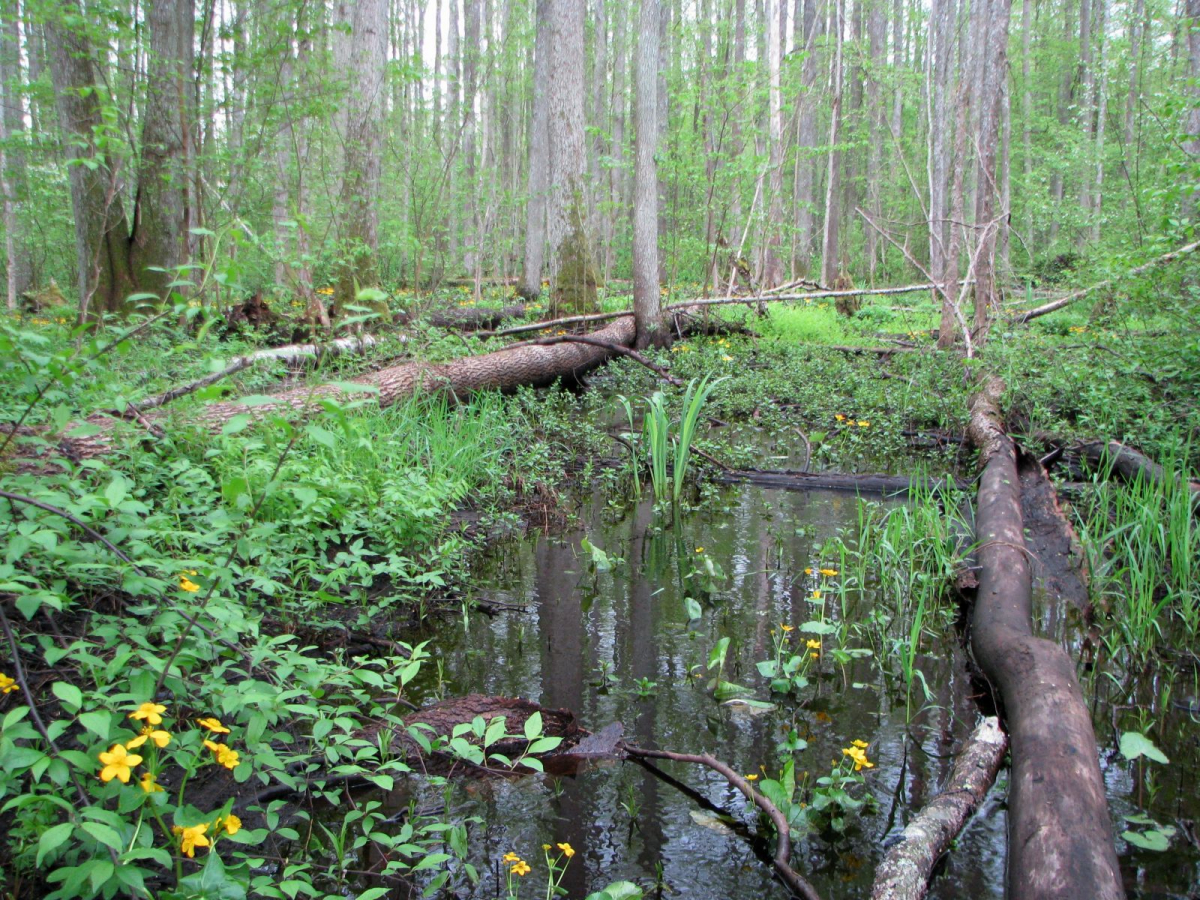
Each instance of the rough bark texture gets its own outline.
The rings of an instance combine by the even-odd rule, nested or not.
[[[337,384],[303,386],[274,395],[270,403],[250,407],[239,401],[216,402],[189,412],[187,423],[211,434],[219,433],[227,422],[239,415],[249,415],[256,419],[278,416],[307,415],[315,412],[321,399],[343,399],[373,395],[380,406],[388,406],[419,393],[448,392],[459,399],[479,390],[511,390],[523,385],[545,386],[559,379],[576,379],[613,357],[614,352],[604,347],[574,343],[563,343],[550,346],[527,345],[459,359],[445,364],[405,363],[363,375],[350,382],[367,388],[372,394],[348,392]],[[104,455],[115,449],[114,419],[97,414],[86,421],[102,429],[96,434],[81,438],[65,437],[60,449],[73,459]],[[601,342],[628,347],[632,345],[636,331],[632,317],[624,317],[589,336]],[[161,415],[144,416],[143,424],[153,426],[164,423]]]
[[[834,47],[832,65],[832,78],[833,90],[831,103],[828,165],[826,191],[824,228],[822,247],[822,284],[832,284],[839,272],[838,245],[840,219],[838,205],[840,195],[839,186],[841,163],[838,146],[841,123],[842,85],[842,43],[844,12],[844,0],[832,0],[833,4],[830,13],[830,30],[833,36]]]
[[[1113,900],[1124,896],[1092,725],[1070,658],[1059,645],[1033,636],[1030,563],[1024,542],[1016,448],[1004,429],[997,404],[1004,385],[993,377],[973,400],[968,435],[980,452],[983,471],[978,492],[977,518],[979,585],[972,620],[972,648],[977,662],[998,692],[1013,747],[1008,813],[1008,895],[1016,900],[1079,898]]]
[[[1200,163],[1200,0],[1186,0],[1188,63],[1193,104],[1189,114],[1187,131],[1188,137],[1185,148],[1193,160],[1193,164]],[[1183,205],[1185,218],[1195,217],[1198,200],[1196,194],[1185,194]]]
[[[191,199],[188,166],[193,140],[192,78],[194,67],[194,0],[154,0],[149,9],[150,53],[138,188],[130,245],[130,266],[140,289],[165,298],[178,273],[170,270],[187,262]]]
[[[988,717],[981,722],[968,738],[955,763],[950,779],[940,793],[922,808],[903,830],[900,842],[892,846],[877,869],[871,895],[872,900],[920,900],[927,892],[929,878],[939,858],[944,854],[983,800],[993,784],[1007,750],[1008,742],[995,717]]]
[[[537,5],[534,59],[533,98],[528,160],[529,165],[524,262],[519,294],[526,299],[536,298],[540,292],[547,231],[547,193],[549,186],[548,90],[551,47],[550,25],[548,20],[550,0],[538,0]]]
[[[816,200],[815,196],[816,170],[817,120],[818,102],[816,92],[819,62],[816,43],[823,30],[823,16],[819,9],[821,0],[804,0],[803,17],[804,57],[802,75],[802,93],[797,102],[797,156],[795,186],[796,270],[802,273],[808,273],[814,246],[816,227]]]
[[[659,283],[658,236],[658,197],[655,155],[658,143],[657,106],[658,29],[659,3],[655,0],[642,0],[639,23],[640,31],[637,54],[636,75],[636,149],[633,235],[634,313],[637,326],[636,348],[643,349],[652,345],[661,346],[670,335],[662,316]]]
[[[4,6],[5,19],[0,37],[0,83],[3,87],[3,107],[2,124],[6,147],[3,153],[4,226],[6,239],[7,276],[7,304],[10,309],[16,308],[18,298],[33,287],[31,255],[25,236],[22,208],[28,193],[27,169],[24,148],[25,139],[16,137],[26,131],[19,86],[21,82],[19,60],[20,33],[16,11],[16,3]]]
[[[1123,481],[1132,482],[1141,479],[1155,483],[1162,483],[1168,476],[1166,470],[1159,464],[1134,449],[1116,441],[1090,441],[1082,445],[1081,452],[1090,464],[1096,467],[1110,467]],[[1200,495],[1200,484],[1190,480],[1187,487],[1195,495]]]

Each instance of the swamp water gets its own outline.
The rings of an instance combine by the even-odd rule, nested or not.
[[[951,610],[927,613],[928,634],[920,644],[910,710],[899,657],[908,647],[908,623],[878,590],[837,592],[843,561],[821,551],[841,531],[856,533],[860,502],[851,492],[783,492],[744,487],[722,489],[706,507],[668,524],[648,500],[617,510],[594,497],[573,529],[509,540],[491,549],[472,575],[473,597],[497,611],[466,613],[456,627],[444,621],[430,634],[432,658],[412,699],[422,702],[470,693],[516,696],[571,710],[590,731],[621,721],[628,743],[688,753],[709,753],[744,773],[777,777],[785,757],[778,748],[792,729],[808,746],[794,753],[798,800],[810,800],[816,777],[827,776],[854,739],[869,742],[865,782],[850,793],[873,802],[846,817],[843,833],[793,831],[792,863],[826,898],[865,897],[885,848],[949,775],[954,750],[978,717]],[[546,888],[542,845],[568,842],[577,850],[561,885],[576,899],[617,879],[636,881],[651,896],[750,898],[789,896],[770,874],[771,841],[756,837],[756,812],[719,774],[698,766],[663,761],[659,767],[694,795],[632,762],[609,762],[572,777],[458,778],[453,790],[392,799],[437,808],[446,797],[448,818],[478,817],[470,828],[471,860],[483,877],[475,890],[460,881],[458,896],[504,896],[503,855],[512,851],[533,864],[522,896],[541,896]],[[1003,897],[1006,823],[1002,780],[964,831],[932,886],[931,897],[984,899]],[[1121,846],[1127,883],[1136,897],[1187,897],[1200,872],[1196,851],[1178,838],[1170,853],[1157,854]],[[810,685],[790,696],[774,694],[756,665],[775,656],[775,639],[786,634],[792,648],[818,638],[824,644],[806,672]],[[746,695],[775,704],[771,711],[720,701],[711,690],[710,652],[725,636],[731,640],[719,678],[751,689]],[[1114,811],[1135,812],[1136,785],[1104,734],[1099,738]],[[822,635],[803,631],[811,621],[844,627]],[[838,664],[835,649],[872,651]],[[1179,813],[1197,814],[1195,797]]]

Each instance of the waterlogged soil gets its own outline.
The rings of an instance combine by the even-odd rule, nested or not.
[[[895,617],[895,600],[870,589],[837,596],[843,563],[825,545],[841,531],[856,532],[860,500],[847,491],[780,492],[744,486],[723,489],[700,510],[671,519],[645,499],[615,507],[594,496],[575,527],[496,544],[472,574],[473,590],[456,625],[445,622],[429,634],[435,665],[426,666],[415,699],[426,701],[475,692],[529,698],[547,706],[571,709],[591,731],[621,721],[628,743],[692,753],[708,752],[749,774],[777,776],[783,758],[778,748],[792,728],[808,745],[794,754],[801,801],[855,739],[869,742],[870,768],[855,795],[870,802],[860,813],[848,815],[844,832],[795,832],[792,862],[828,898],[866,897],[884,850],[950,774],[954,751],[977,720],[979,684],[970,680],[953,608],[933,613],[916,664],[931,696],[927,701],[918,685],[909,704],[898,655],[907,643],[907,625]],[[522,893],[541,896],[546,887],[541,845],[568,841],[576,851],[561,886],[577,899],[617,879],[635,880],[652,896],[731,898],[787,897],[768,865],[770,843],[759,838],[755,812],[721,776],[700,767],[666,763],[660,768],[686,790],[632,762],[607,762],[572,777],[457,779],[453,790],[414,797],[399,793],[390,800],[434,809],[445,802],[447,818],[477,817],[470,827],[470,860],[483,876],[477,888],[460,881],[457,896],[504,896],[503,856],[512,851],[534,865]],[[1188,897],[1200,879],[1200,855],[1184,829],[1200,814],[1195,792],[1199,727],[1175,706],[1173,741],[1163,747],[1174,762],[1156,777],[1155,821],[1180,827],[1167,854],[1118,845],[1131,897]],[[979,900],[1003,897],[1006,824],[1004,774],[939,869],[930,896]],[[774,694],[755,666],[773,656],[775,638],[785,634],[793,647],[815,637],[803,629],[811,621],[848,626],[828,635],[808,672],[810,685],[793,696]],[[1114,816],[1147,809],[1134,769],[1114,752],[1114,729],[1101,725],[1099,736]],[[748,695],[775,705],[765,711],[719,701],[710,689],[709,653],[724,636],[731,639],[721,679],[747,687]],[[1042,595],[1039,619],[1076,652],[1083,652],[1083,619]],[[839,666],[832,650],[871,650]],[[1115,706],[1097,703],[1097,719],[1113,719]],[[488,615],[473,609],[474,601],[493,607]]]

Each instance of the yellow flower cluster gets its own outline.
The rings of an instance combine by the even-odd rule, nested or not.
[[[510,867],[510,872],[518,876],[523,876],[527,874],[531,871],[531,867],[522,859],[516,854],[510,851],[503,858],[503,862]]]
[[[0,673],[0,694],[7,694],[17,690],[20,690],[14,679],[3,673]]]
[[[211,843],[206,835],[211,825],[214,836],[223,829],[230,835],[236,834],[242,827],[241,820],[234,814],[223,818],[219,817],[212,823],[200,823],[194,826],[186,827],[176,826],[172,828],[173,833],[180,837],[182,852],[190,858],[194,858],[195,847],[211,847]]]
[[[866,749],[869,745],[868,743],[860,740],[855,740],[851,742],[851,746],[842,750],[843,755],[850,757],[854,764],[854,771],[857,772],[865,768],[873,768],[875,764],[868,760],[866,753]]]
[[[191,577],[197,576],[197,571],[189,569],[182,571],[179,575],[179,585],[180,589],[186,592],[193,593],[199,591],[199,585],[191,580]]]
[[[332,296],[334,293],[334,287],[324,287],[315,291],[317,294],[325,296]]]
[[[1084,326],[1072,326],[1068,328],[1068,332],[1079,334],[1086,333],[1088,327]]]
[[[869,420],[860,420],[841,414],[835,414],[835,420],[850,427],[868,428],[871,424]]]

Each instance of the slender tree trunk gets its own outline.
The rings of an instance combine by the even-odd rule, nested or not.
[[[815,241],[817,204],[815,191],[817,158],[816,153],[818,134],[818,100],[816,88],[819,71],[817,42],[822,30],[824,15],[821,5],[822,0],[803,0],[803,36],[805,55],[802,65],[802,93],[798,99],[797,156],[794,194],[795,200],[796,255],[795,266],[798,273],[804,274],[809,271]]]
[[[840,152],[837,148],[840,138],[842,93],[843,39],[845,0],[833,0],[830,12],[830,29],[833,39],[832,68],[831,79],[832,87],[828,168],[825,202],[825,215],[822,248],[822,283],[827,286],[832,285],[837,278],[839,270],[838,252],[839,226],[838,202],[840,194],[839,181],[841,167]]]
[[[781,0],[766,0],[767,62],[768,86],[769,193],[764,262],[761,282],[764,288],[773,288],[783,282],[783,266],[781,258],[781,235],[783,211],[783,152],[782,103],[780,85],[782,51],[780,37],[780,19],[784,16]]]
[[[949,88],[953,55],[956,9],[955,0],[933,0],[931,39],[932,44],[927,55],[926,81],[929,96],[928,149],[928,167],[929,193],[928,216],[930,272],[936,282],[944,283],[949,232],[947,225],[950,158],[948,137],[949,115]],[[953,326],[953,318],[948,324],[943,315],[943,326]]]
[[[9,309],[16,308],[19,296],[33,287],[32,260],[25,232],[24,207],[28,193],[24,108],[21,92],[21,75],[19,61],[20,33],[15,2],[5,3],[3,28],[0,38],[0,102],[4,103],[0,122],[6,147],[0,168],[3,178],[3,213],[6,242],[7,278],[7,305]]]
[[[1127,158],[1131,155],[1134,144],[1134,128],[1137,100],[1140,93],[1142,48],[1145,36],[1145,0],[1136,0],[1131,16],[1129,31],[1130,41],[1130,57],[1129,88],[1126,100],[1124,119],[1124,145]]]
[[[884,140],[883,133],[886,127],[886,112],[883,105],[881,80],[885,67],[886,22],[884,0],[872,0],[867,15],[867,31],[870,68],[867,77],[866,87],[868,126],[868,142],[866,176],[867,206],[877,221],[882,218],[882,200],[881,169]],[[877,235],[874,229],[867,227],[866,232],[866,251],[869,282],[874,285],[878,260]]]
[[[462,129],[463,133],[462,156],[465,183],[463,229],[463,268],[469,274],[474,272],[483,252],[478,209],[478,199],[484,191],[478,171],[477,148],[478,122],[475,110],[477,93],[479,89],[479,61],[481,53],[482,13],[483,0],[464,0],[464,43],[462,56],[463,92]]]
[[[527,200],[524,263],[519,293],[527,299],[536,298],[540,293],[546,236],[547,212],[547,196],[549,185],[548,89],[550,76],[551,26],[549,15],[550,0],[537,0],[536,31],[534,54],[533,105],[528,154],[528,196]]]
[[[612,249],[616,233],[618,217],[623,216],[625,200],[625,133],[627,102],[626,90],[627,40],[626,16],[624,10],[619,9],[614,12],[613,34],[611,54],[612,60],[612,93],[609,103],[612,119],[610,153],[612,164],[608,171],[609,214],[606,218],[606,230],[605,239],[606,255],[604,271],[606,275],[611,269]]]
[[[1200,161],[1200,0],[1186,0],[1188,67],[1191,82],[1192,107],[1188,117],[1185,150],[1195,161]],[[1183,200],[1184,219],[1190,219],[1196,216],[1197,204],[1200,200],[1195,193],[1189,194],[1185,193]]]
[[[641,0],[636,71],[636,147],[633,239],[634,310],[637,332],[635,347],[664,346],[671,335],[662,318],[658,275],[657,216],[658,195],[655,157],[658,141],[657,75],[659,54],[657,25],[660,15],[658,0]]]
[[[995,208],[997,167],[996,163],[1006,68],[1007,46],[1011,0],[988,0],[986,38],[976,58],[984,69],[980,105],[979,155],[977,181],[976,228],[979,232],[975,271],[975,302],[974,329],[976,343],[982,343],[986,336],[991,315],[1000,309],[1000,294],[995,273],[995,253],[999,231],[1006,227],[1007,214],[998,216]]]
[[[1049,241],[1052,245],[1057,240],[1061,226],[1059,214],[1065,194],[1065,177],[1061,160],[1056,166],[1051,178],[1050,190],[1051,198],[1051,219],[1049,235]],[[1057,102],[1057,116],[1060,136],[1064,133],[1070,120],[1070,111],[1073,100],[1073,67],[1064,66],[1060,78]],[[1073,25],[1072,0],[1066,0],[1064,7],[1064,43],[1069,44],[1073,41]]]
[[[1022,103],[1023,191],[1030,192],[1033,186],[1033,153],[1032,144],[1033,122],[1033,97],[1031,73],[1032,10],[1033,0],[1023,0],[1022,11],[1022,84],[1023,88]],[[1032,204],[1026,198],[1025,229],[1024,237],[1027,251],[1031,252],[1034,245],[1034,221]]]
[[[1104,166],[1104,151],[1108,96],[1107,64],[1109,45],[1106,34],[1107,0],[1097,0],[1097,29],[1099,45],[1099,53],[1097,87],[1097,107],[1094,154],[1095,158],[1095,171],[1091,202],[1090,216],[1091,220],[1090,237],[1093,244],[1099,244],[1101,228]]]
[[[659,49],[657,126],[659,133],[657,145],[661,152],[666,152],[668,147],[668,127],[670,111],[667,74],[671,67],[670,52],[670,36],[671,8],[668,2],[659,4],[659,30],[658,45]],[[667,193],[668,187],[665,173],[662,167],[656,167],[658,178],[658,227],[659,263],[659,279],[663,282],[667,282],[666,259],[665,250],[668,246]]]
[[[1079,118],[1083,136],[1084,158],[1087,159],[1091,152],[1095,125],[1095,72],[1093,60],[1093,19],[1092,0],[1080,0],[1080,7]],[[1085,171],[1079,182],[1079,206],[1085,223],[1090,216],[1091,208],[1091,173]],[[1084,240],[1087,230],[1080,230],[1077,237],[1080,242]]]

